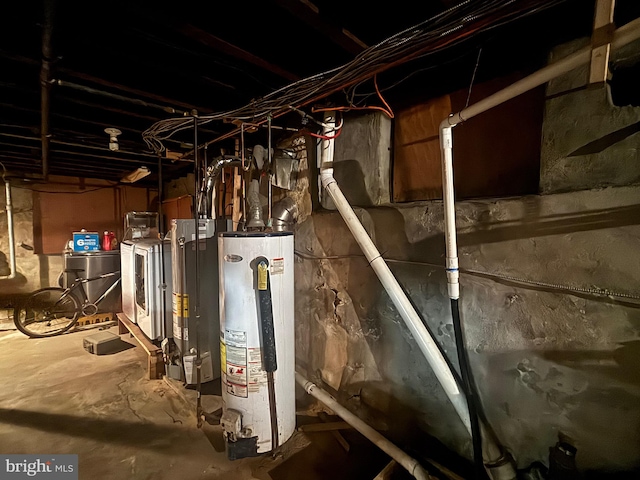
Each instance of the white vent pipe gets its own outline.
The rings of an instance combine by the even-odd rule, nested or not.
[[[452,128],[458,124],[490,109],[555,78],[589,62],[591,57],[591,47],[586,47],[540,70],[447,118],[440,123],[440,134],[443,188],[443,199],[445,219],[446,263],[446,271],[448,283],[448,292],[451,299],[456,301],[459,297],[459,273],[455,216],[455,203],[453,169],[453,141]],[[631,42],[640,38],[640,19],[636,19],[615,31],[612,40],[612,48],[619,48]],[[500,450],[492,436],[482,424],[484,457],[488,465],[496,462]],[[491,474],[498,473],[493,468]]]
[[[415,478],[419,480],[428,480],[431,478],[417,460],[410,456],[378,432],[336,401],[335,398],[319,387],[305,378],[300,373],[296,372],[296,380],[304,389],[309,394],[333,410],[339,416],[393,459],[402,466]]]
[[[411,303],[358,218],[339,187],[333,175],[333,164],[334,140],[326,138],[321,142],[320,175],[322,186],[329,195],[370,264],[410,331],[424,356],[434,372],[437,378],[466,428],[470,432],[470,422],[466,399],[440,350]],[[333,113],[329,112],[325,115],[324,128],[325,137],[329,137],[334,134],[335,118]]]
[[[10,280],[16,278],[17,274],[16,258],[15,245],[14,226],[13,207],[12,203],[11,186],[9,181],[5,179],[6,206],[5,206],[7,218],[8,239],[9,245],[9,256],[10,274],[6,276],[0,276],[0,279],[6,279]]]
[[[453,143],[452,128],[458,124],[522,94],[578,67],[588,63],[591,57],[591,47],[585,47],[570,55],[551,64],[447,118],[440,123],[440,134],[443,188],[443,200],[445,216],[446,258],[446,267],[448,282],[448,291],[451,299],[459,299],[459,282],[458,259],[455,220],[455,204],[453,170]],[[631,42],[640,38],[640,19],[636,19],[616,30],[613,35],[612,48],[619,48]]]

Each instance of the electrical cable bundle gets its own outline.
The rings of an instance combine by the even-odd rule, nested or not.
[[[568,0],[466,0],[416,25],[402,31],[365,50],[345,65],[299,80],[272,92],[240,108],[198,117],[198,123],[202,125],[215,120],[264,122],[268,116],[274,117],[288,112],[292,106],[300,107],[373,77],[378,73],[411,60],[427,56],[459,43],[477,34],[556,6]],[[158,154],[165,150],[163,142],[179,131],[190,128],[194,121],[189,117],[164,119],[153,125],[141,135],[149,148]],[[219,138],[202,145],[204,146],[223,138]]]

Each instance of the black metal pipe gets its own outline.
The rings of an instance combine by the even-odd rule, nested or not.
[[[186,112],[171,107],[159,105],[154,103],[139,99],[124,96],[96,89],[64,80],[65,81],[58,79],[54,82],[61,87],[66,87],[95,95],[97,95],[143,107],[157,109],[169,114],[184,115]]]
[[[163,181],[162,158],[159,154],[158,157],[158,221],[160,244],[160,274],[161,292],[162,306],[161,310],[162,324],[165,328],[165,337],[169,338],[169,333],[167,330],[167,319],[166,308],[164,308],[167,302],[165,261],[164,260],[165,251],[164,250],[165,224],[163,214]]]
[[[460,316],[459,303],[459,299],[452,299],[450,300],[456,348],[461,377],[462,385],[467,401],[470,419],[475,478],[479,480],[487,478],[483,460],[482,445],[482,437],[480,423],[480,413],[481,409],[472,375],[464,338],[465,338]]]
[[[194,157],[194,179],[195,183],[194,187],[193,204],[194,227],[195,235],[195,265],[194,269],[195,281],[194,304],[194,310],[196,330],[195,334],[196,354],[195,364],[196,366],[196,392],[197,398],[196,404],[197,426],[199,429],[202,425],[203,412],[201,400],[201,368],[200,335],[200,258],[199,254],[200,246],[199,221],[198,203],[197,200],[200,182],[200,171],[199,156],[197,155],[198,147],[198,120],[197,115],[193,115],[194,133],[194,149],[196,153]]]
[[[50,97],[51,89],[51,65],[54,57],[52,43],[54,18],[55,14],[55,0],[44,0],[43,5],[44,9],[43,13],[42,46],[42,56],[40,76],[41,92],[41,151],[42,175],[46,179],[49,173],[49,161],[50,157],[49,140]]]

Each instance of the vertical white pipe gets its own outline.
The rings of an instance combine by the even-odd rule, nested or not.
[[[433,370],[437,378],[466,428],[470,431],[470,423],[466,399],[459,388],[447,362],[405,293],[390,270],[379,251],[360,222],[338,185],[333,175],[333,156],[334,140],[323,139],[321,153],[321,176],[322,186],[329,195],[370,264],[409,329],[422,353]],[[328,114],[325,118],[325,135],[330,136],[334,134],[333,130],[335,123],[334,115]]]
[[[307,393],[322,402],[353,427],[406,469],[413,477],[419,480],[427,480],[431,478],[418,461],[410,456],[335,400],[332,396],[296,372],[295,375],[297,383],[301,385]]]
[[[443,120],[440,125],[441,152],[443,187],[443,199],[445,219],[446,265],[449,297],[453,299],[459,299],[459,273],[455,218],[455,202],[453,168],[453,143],[452,128],[458,124],[570,71],[579,66],[587,63],[590,59],[591,47],[586,47],[544,68]],[[612,43],[612,48],[618,48],[640,38],[640,19],[636,19],[615,31]],[[484,454],[486,460],[490,463],[494,463],[501,458],[502,452],[485,425],[482,425]],[[493,477],[504,474],[508,476],[512,475],[510,468],[505,468],[506,464],[491,470]]]
[[[6,206],[5,206],[7,218],[8,239],[9,245],[9,257],[10,273],[9,275],[0,277],[0,279],[13,279],[17,277],[16,255],[15,248],[14,225],[13,208],[12,203],[11,186],[9,181],[5,179],[5,186]]]
[[[452,127],[448,127],[441,129],[441,147],[444,209],[445,225],[446,261],[446,271],[448,286],[448,292],[451,299],[459,299],[459,277],[457,247],[456,229],[455,224],[455,198],[453,176],[452,147]]]

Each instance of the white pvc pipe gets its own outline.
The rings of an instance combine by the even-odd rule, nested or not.
[[[591,46],[583,48],[572,54],[549,65],[478,102],[443,120],[440,126],[441,161],[443,184],[443,200],[445,220],[446,266],[449,295],[451,299],[459,299],[459,282],[458,259],[455,219],[455,202],[453,168],[453,143],[452,128],[458,124],[526,92],[576,68],[589,62],[591,58]],[[640,19],[636,19],[616,30],[613,35],[612,48],[619,48],[631,42],[640,38]]]
[[[9,181],[5,179],[6,206],[5,206],[7,218],[8,239],[9,245],[9,256],[10,274],[6,276],[0,276],[0,279],[6,279],[10,280],[16,278],[17,274],[16,257],[15,247],[14,226],[13,210],[11,190],[11,186]]]
[[[421,351],[430,365],[468,431],[470,426],[466,400],[435,341],[431,336],[410,301],[390,270],[377,248],[360,222],[338,185],[333,175],[333,154],[334,140],[324,140],[321,145],[321,180],[323,188],[329,194],[335,205],[364,254],[414,337]],[[325,119],[325,132],[327,136],[332,135],[332,126],[336,122],[332,116],[328,115]]]
[[[295,375],[297,383],[301,385],[307,393],[326,405],[345,421],[406,469],[413,477],[419,480],[429,480],[430,476],[424,469],[417,460],[410,456],[354,414],[340,404],[333,397],[313,383],[309,381],[299,373],[297,371]]]
[[[442,170],[442,178],[443,185],[448,187],[443,189],[443,198],[445,222],[446,264],[446,273],[448,285],[448,292],[451,299],[459,299],[459,274],[457,250],[457,243],[455,221],[455,197],[453,185],[452,140],[452,127],[441,128]]]
[[[443,120],[440,126],[441,132],[443,128],[454,126],[534,88],[541,85],[590,61],[592,48],[588,46],[549,65],[480,101]],[[611,44],[612,49],[619,48],[631,42],[640,38],[640,17],[621,27],[614,32]]]
[[[320,175],[323,188],[330,196],[362,251],[409,329],[422,353],[430,366],[459,417],[467,430],[471,434],[469,411],[466,399],[435,341],[425,326],[415,309],[354,212],[338,185],[333,175],[333,162],[334,140],[329,138],[334,134],[335,117],[330,112],[325,115],[324,127],[325,139],[321,142]],[[485,433],[483,437],[484,446],[483,451],[487,464],[493,464],[503,459],[503,453],[493,437]],[[504,479],[515,478],[515,471],[508,462],[490,471],[495,479],[498,474]],[[455,226],[455,215],[450,215],[451,220]],[[453,237],[455,241],[455,228]]]
[[[452,128],[458,124],[513,98],[589,62],[591,57],[591,47],[586,47],[544,68],[443,120],[440,125],[441,160],[443,184],[443,200],[445,220],[446,268],[449,295],[451,299],[459,299],[459,279],[457,241],[455,219],[455,201],[453,167],[453,143]],[[631,42],[640,38],[640,19],[636,19],[613,32],[612,48],[619,48]],[[483,447],[485,460],[489,463],[495,462],[502,455],[497,444],[484,425],[480,425],[483,432]],[[502,474],[497,468],[490,473]],[[505,468],[504,473],[511,475]],[[458,405],[452,401],[454,407]]]

